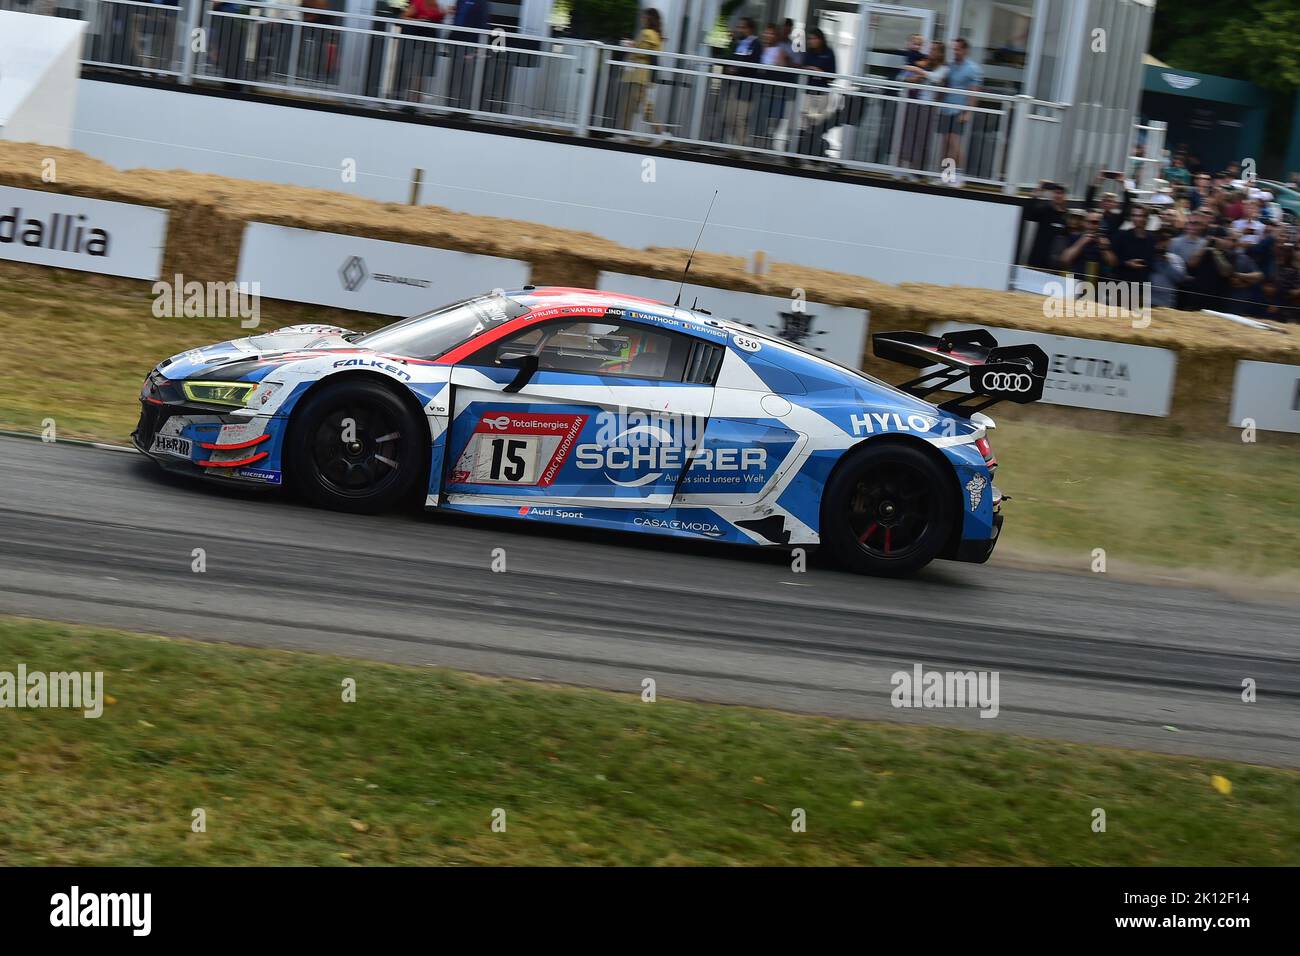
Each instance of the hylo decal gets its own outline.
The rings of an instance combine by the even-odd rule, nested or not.
[[[855,436],[893,430],[900,431],[929,432],[937,424],[937,420],[913,413],[904,417],[896,413],[873,413],[851,416],[850,420]]]

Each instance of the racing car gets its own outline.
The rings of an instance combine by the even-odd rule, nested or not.
[[[383,511],[419,495],[431,509],[784,548],[819,545],[847,569],[885,575],[912,573],[936,558],[983,563],[994,549],[1003,520],[986,408],[998,399],[1029,403],[1041,397],[1048,359],[1037,346],[1000,346],[986,330],[875,333],[875,355],[918,369],[919,375],[897,387],[742,324],[647,299],[577,288],[529,288],[478,296],[362,334],[331,325],[298,325],[187,351],[160,363],[145,379],[134,446],[168,470],[241,485],[290,486],[315,505],[363,513]],[[939,390],[957,395],[940,405],[927,399]]]

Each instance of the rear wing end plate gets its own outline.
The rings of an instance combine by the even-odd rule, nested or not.
[[[999,346],[994,336],[985,329],[953,330],[938,337],[911,331],[878,333],[873,336],[873,351],[877,357],[919,369],[931,370],[896,387],[919,398],[927,398],[935,392],[947,390],[963,380],[968,380],[973,393],[944,402],[939,408],[968,417],[1004,399],[1024,405],[1040,400],[1045,386],[1048,356],[1039,346],[1031,344]]]

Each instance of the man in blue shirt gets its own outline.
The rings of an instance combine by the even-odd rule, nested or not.
[[[940,131],[945,137],[944,159],[951,158],[959,169],[963,166],[962,139],[972,127],[970,106],[974,104],[974,97],[956,91],[943,94],[940,119]],[[952,58],[944,85],[954,90],[978,91],[983,83],[983,75],[979,65],[969,58],[969,43],[960,37],[952,41]]]
[[[455,26],[484,30],[489,29],[490,0],[457,0],[453,22]]]
[[[490,36],[468,31],[490,29],[490,0],[457,0],[452,21],[453,28],[447,32],[450,39],[475,44],[484,44],[490,42]],[[482,46],[453,47],[451,54],[452,67],[450,81],[452,106],[462,109],[470,108],[474,101],[473,88],[476,61],[485,55]],[[483,89],[479,98],[479,109],[492,109],[496,82],[499,78],[496,58],[486,64],[481,80]]]

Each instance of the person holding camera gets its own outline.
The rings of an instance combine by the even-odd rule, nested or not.
[[[1060,265],[1071,273],[1077,281],[1094,283],[1110,279],[1119,263],[1110,239],[1102,229],[1101,214],[1094,209],[1086,213],[1082,232],[1067,238],[1067,246],[1060,258]]]
[[[1062,184],[1044,180],[1039,183],[1037,195],[1026,211],[1025,220],[1038,224],[1027,262],[1030,267],[1048,270],[1055,269],[1067,235],[1067,220],[1069,210],[1065,188]]]

